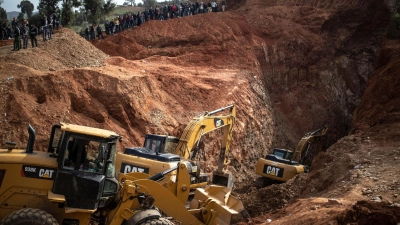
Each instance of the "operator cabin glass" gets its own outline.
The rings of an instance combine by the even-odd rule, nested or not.
[[[279,158],[284,158],[285,154],[284,152],[278,151],[275,150],[273,154],[276,156],[281,157]]]
[[[115,177],[115,164],[117,149],[117,145],[115,142],[112,146],[111,150],[110,159],[111,163],[108,163],[107,173],[106,176],[107,178],[111,178]],[[105,151],[104,158],[107,158],[107,154],[108,155]],[[102,143],[106,146],[108,145],[106,143]]]
[[[105,159],[108,153],[106,151],[103,159],[99,153],[101,148],[106,149],[107,147],[107,143],[101,143],[97,141],[81,139],[77,137],[69,137],[65,151],[63,168],[69,170],[75,170],[93,173],[103,174],[104,172]]]
[[[152,139],[148,139],[145,141],[145,145],[144,145],[146,149],[150,150],[152,152],[160,152],[160,147],[161,141],[159,140]]]

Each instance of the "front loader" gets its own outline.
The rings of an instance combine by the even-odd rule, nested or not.
[[[151,177],[144,173],[129,173],[125,175],[121,174],[117,180],[115,169],[115,158],[118,142],[122,141],[122,137],[113,131],[71,124],[62,123],[53,125],[47,152],[34,151],[35,130],[29,125],[29,139],[26,149],[16,149],[16,142],[6,142],[6,149],[0,149],[0,225],[34,225],[38,224],[47,225],[84,225],[95,224],[99,225],[144,224],[150,221],[161,221],[163,225],[172,223],[162,216],[168,216],[187,224],[229,224],[232,215],[239,214],[243,209],[242,203],[230,195],[230,189],[218,186],[208,186],[204,188],[195,188],[196,195],[187,207],[188,192],[191,184],[188,169],[189,164],[183,162],[177,163],[175,167]],[[160,182],[167,174],[175,171],[177,178],[176,182],[172,181],[165,183]]]

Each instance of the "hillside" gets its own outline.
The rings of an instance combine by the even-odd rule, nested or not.
[[[54,40],[39,43],[39,48],[11,52],[9,44],[0,48],[1,131],[0,142],[16,141],[19,147],[25,146],[28,138],[27,128],[30,123],[37,132],[35,150],[44,150],[47,146],[51,125],[63,121],[113,130],[125,137],[121,147],[140,146],[146,133],[167,134],[179,136],[185,126],[195,115],[232,104],[237,106],[237,120],[227,169],[235,175],[234,194],[242,200],[250,216],[249,221],[238,223],[271,224],[394,224],[400,223],[400,172],[400,136],[399,97],[397,73],[400,62],[397,57],[400,47],[397,40],[387,40],[385,35],[390,15],[389,7],[384,0],[363,0],[279,1],[248,0],[228,2],[229,11],[222,13],[212,13],[164,21],[152,21],[102,40],[89,42],[65,27],[54,35]],[[257,177],[254,171],[257,160],[276,147],[293,149],[302,135],[325,125],[329,127],[327,150],[315,156],[310,173],[297,176],[285,184],[275,184],[259,190],[252,186]],[[201,163],[206,173],[215,169],[220,146],[219,133],[205,135],[204,144],[205,160]]]

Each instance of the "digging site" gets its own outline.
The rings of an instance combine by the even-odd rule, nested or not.
[[[400,98],[398,73],[400,69],[400,41],[386,38],[394,1],[382,0],[299,0],[248,0],[234,1],[227,1],[227,12],[210,13],[162,21],[149,21],[138,27],[107,37],[103,40],[87,41],[66,27],[54,33],[53,40],[39,43],[39,48],[12,51],[11,41],[3,41],[0,48],[1,131],[0,138],[2,145],[10,141],[17,143],[17,148],[25,148],[28,143],[28,125],[36,130],[35,151],[47,151],[52,124],[63,122],[111,130],[124,137],[118,152],[128,147],[143,145],[146,134],[172,135],[179,138],[187,124],[196,116],[234,104],[236,111],[236,120],[225,170],[232,173],[235,179],[232,194],[243,203],[246,213],[241,220],[233,220],[231,224],[400,224]],[[303,134],[327,126],[328,130],[321,151],[310,153],[312,162],[309,173],[301,173],[286,182],[255,187],[254,183],[260,176],[255,173],[257,161],[269,154],[276,148],[294,151]],[[217,168],[221,145],[221,130],[204,135],[200,144],[200,162],[202,172],[210,174]]]

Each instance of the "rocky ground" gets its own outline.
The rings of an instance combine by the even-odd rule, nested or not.
[[[397,73],[400,69],[397,57],[400,50],[399,40],[386,40],[386,28],[389,22],[390,11],[386,1],[365,0],[277,1],[248,0],[228,2],[228,12],[214,13],[164,21],[151,21],[141,26],[104,39],[89,42],[66,28],[56,32],[52,41],[39,42],[39,48],[11,52],[10,41],[0,42],[0,105],[1,143],[15,140],[22,149],[27,143],[27,127],[31,123],[37,132],[36,150],[43,150],[47,147],[51,125],[60,121],[87,125],[114,130],[124,136],[123,147],[141,145],[146,133],[169,134],[179,137],[184,127],[195,115],[232,104],[236,105],[238,112],[228,169],[236,176],[234,194],[242,200],[250,217],[248,221],[238,223],[270,224],[398,224],[400,220],[400,165],[400,110]],[[276,184],[260,189],[253,187],[256,176],[254,171],[257,160],[275,147],[293,149],[302,135],[325,125],[329,126],[327,150],[315,156],[310,173],[297,176],[285,184]],[[220,144],[220,132],[205,136],[203,170],[209,172],[215,168]]]

